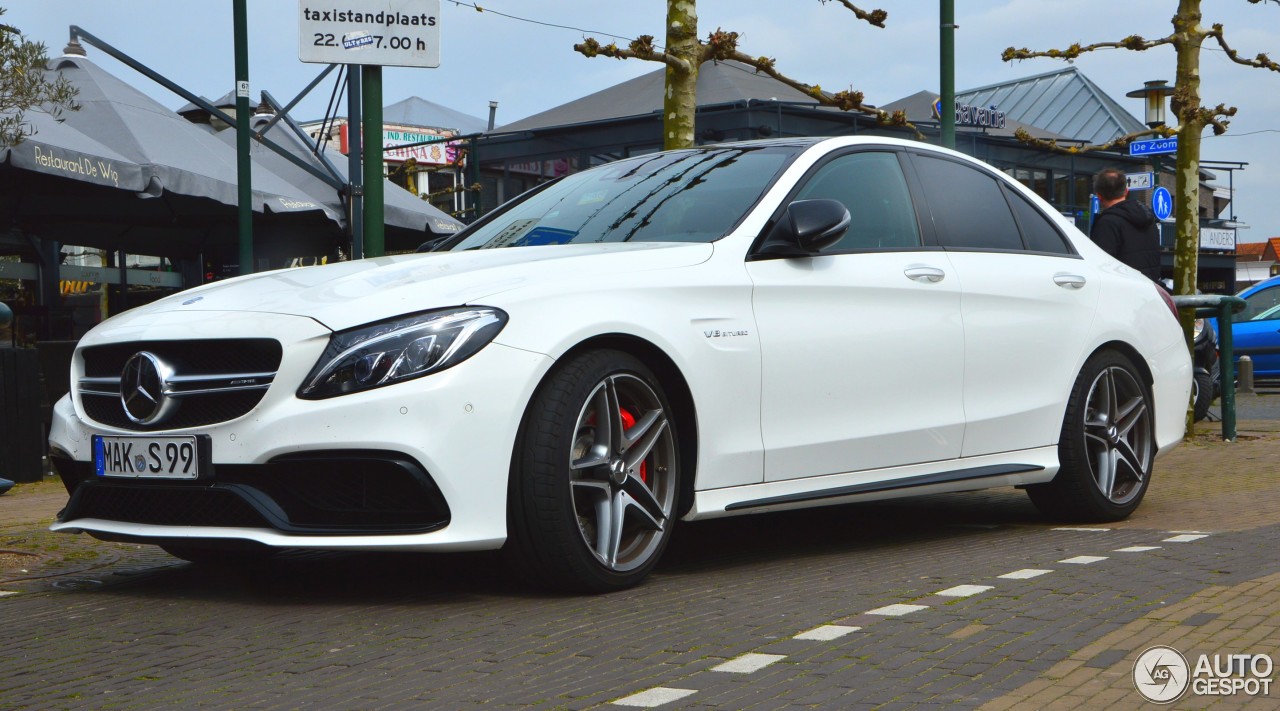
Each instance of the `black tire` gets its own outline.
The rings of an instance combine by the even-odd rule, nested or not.
[[[513,461],[508,502],[508,541],[503,551],[512,569],[537,586],[576,592],[606,592],[628,588],[641,582],[656,564],[671,537],[680,478],[678,438],[671,416],[672,410],[661,383],[638,359],[620,351],[600,350],[573,356],[549,375],[533,399],[522,426]],[[599,412],[609,413],[606,427],[599,427]]]
[[[1209,408],[1215,396],[1215,386],[1214,379],[1207,373],[1197,371],[1194,376],[1193,381],[1192,397],[1194,422],[1199,422],[1205,419],[1208,415]]]
[[[1033,503],[1043,514],[1053,519],[1082,522],[1111,522],[1127,518],[1139,505],[1149,485],[1156,448],[1149,386],[1128,359],[1116,352],[1103,351],[1088,359],[1072,389],[1059,442],[1060,471],[1050,483],[1028,486],[1027,491]]]

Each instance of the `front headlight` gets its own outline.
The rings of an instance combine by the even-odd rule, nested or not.
[[[336,333],[298,392],[299,397],[305,399],[321,399],[388,385],[440,371],[462,362],[493,340],[507,323],[506,312],[490,307],[459,307],[404,316]]]

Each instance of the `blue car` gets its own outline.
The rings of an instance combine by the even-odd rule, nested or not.
[[[1234,359],[1238,361],[1241,356],[1248,355],[1252,359],[1255,379],[1280,380],[1280,275],[1260,282],[1241,291],[1238,295],[1246,301],[1246,308],[1233,316],[1232,330]]]

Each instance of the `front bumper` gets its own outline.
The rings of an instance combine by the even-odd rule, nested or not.
[[[138,435],[90,421],[69,396],[55,405],[49,445],[72,498],[51,530],[88,533],[104,538],[152,542],[183,540],[247,540],[278,547],[331,549],[470,550],[497,548],[505,541],[507,482],[513,448],[523,410],[552,361],[549,357],[493,343],[460,365],[429,376],[365,392],[316,401],[299,400],[294,393],[327,342],[329,332],[306,318],[268,315],[255,320],[255,331],[262,334],[263,320],[285,348],[280,371],[260,403],[245,416],[213,425],[147,434],[201,434],[210,436],[212,476],[194,481],[111,479],[94,476],[91,460],[92,435]],[[219,337],[239,335],[224,321],[216,324]]]

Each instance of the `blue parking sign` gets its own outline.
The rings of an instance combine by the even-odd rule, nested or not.
[[[1152,193],[1152,209],[1157,219],[1163,221],[1167,220],[1172,216],[1174,205],[1172,196],[1168,189],[1163,187],[1157,187]]]

